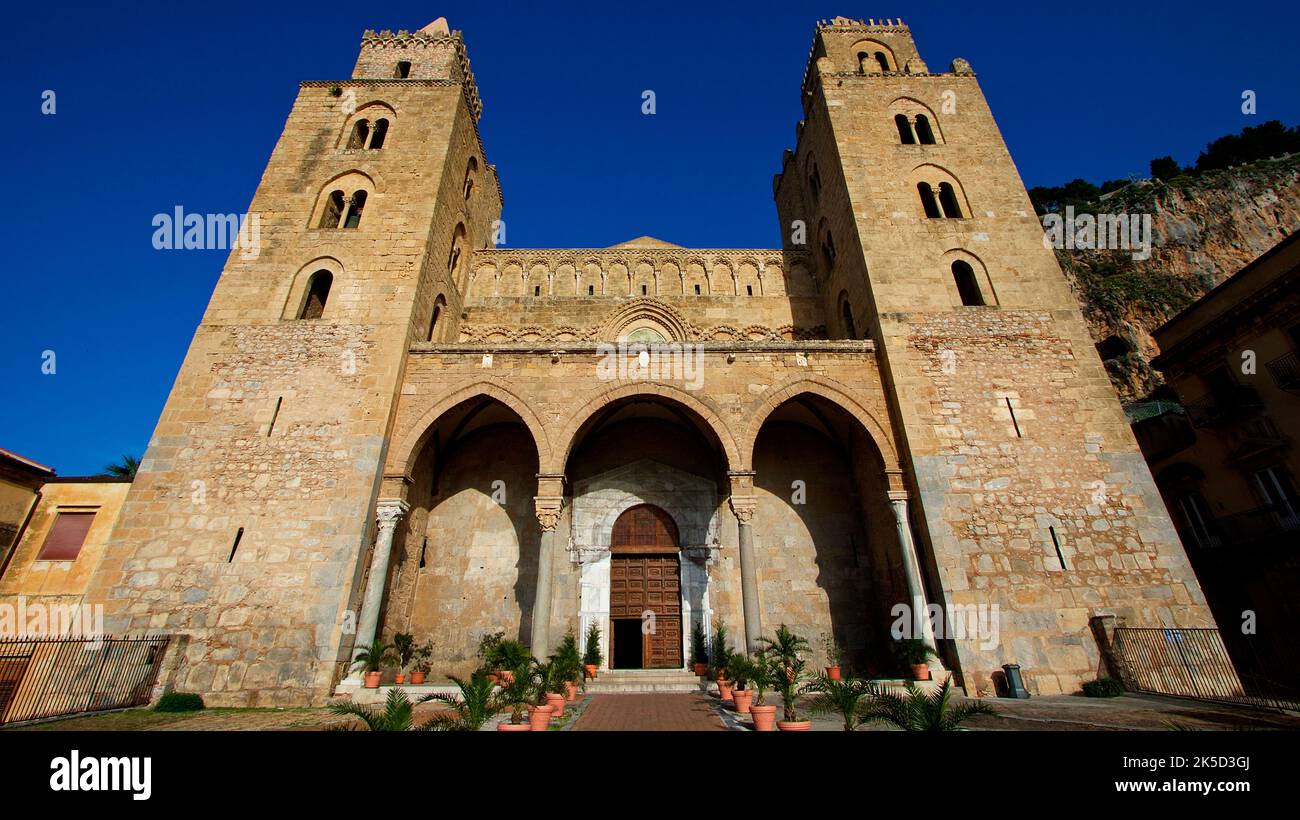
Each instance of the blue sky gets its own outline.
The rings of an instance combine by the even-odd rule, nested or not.
[[[0,446],[53,466],[63,475],[94,473],[124,453],[142,454],[224,261],[224,251],[154,251],[151,218],[178,205],[199,213],[245,211],[302,79],[347,78],[365,28],[417,29],[439,15],[464,33],[485,106],[482,126],[487,155],[501,175],[510,246],[605,246],[645,233],[688,246],[777,246],[771,179],[799,120],[798,90],[816,19],[835,16],[904,18],[930,67],[942,71],[956,55],[972,62],[1027,186],[1146,173],[1149,158],[1169,153],[1189,163],[1209,139],[1267,119],[1300,122],[1295,35],[1300,14],[1291,4],[1133,3],[1114,7],[1060,3],[884,2],[684,4],[442,3],[307,3],[22,4],[6,12],[1,147],[9,162],[0,277],[5,309],[0,328]],[[1245,88],[1258,92],[1259,114],[1244,118],[1239,99]],[[640,115],[641,92],[656,91],[658,115]],[[41,115],[41,93],[48,88],[57,94],[57,114]],[[42,352],[56,352],[56,374],[42,375]]]

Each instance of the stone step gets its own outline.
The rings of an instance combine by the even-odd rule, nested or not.
[[[587,680],[585,689],[589,694],[612,693],[660,692],[694,692],[700,690],[700,679],[690,672],[679,670],[616,670],[601,672],[595,680]]]

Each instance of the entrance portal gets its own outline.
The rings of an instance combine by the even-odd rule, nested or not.
[[[625,510],[614,523],[611,538],[610,595],[610,659],[612,668],[682,668],[681,588],[678,532],[672,518],[659,507],[643,504]]]

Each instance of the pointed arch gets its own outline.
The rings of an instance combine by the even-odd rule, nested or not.
[[[898,454],[890,428],[854,398],[848,388],[825,377],[806,375],[799,375],[777,385],[768,391],[765,398],[752,412],[748,429],[742,442],[744,462],[743,470],[752,469],[754,449],[763,424],[774,411],[791,399],[803,394],[817,395],[837,405],[856,419],[866,431],[881,457],[885,472],[897,472],[901,469]]]

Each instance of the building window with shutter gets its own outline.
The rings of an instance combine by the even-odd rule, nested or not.
[[[46,561],[72,561],[77,558],[96,514],[94,510],[64,511],[60,510],[43,544],[37,560]]]

